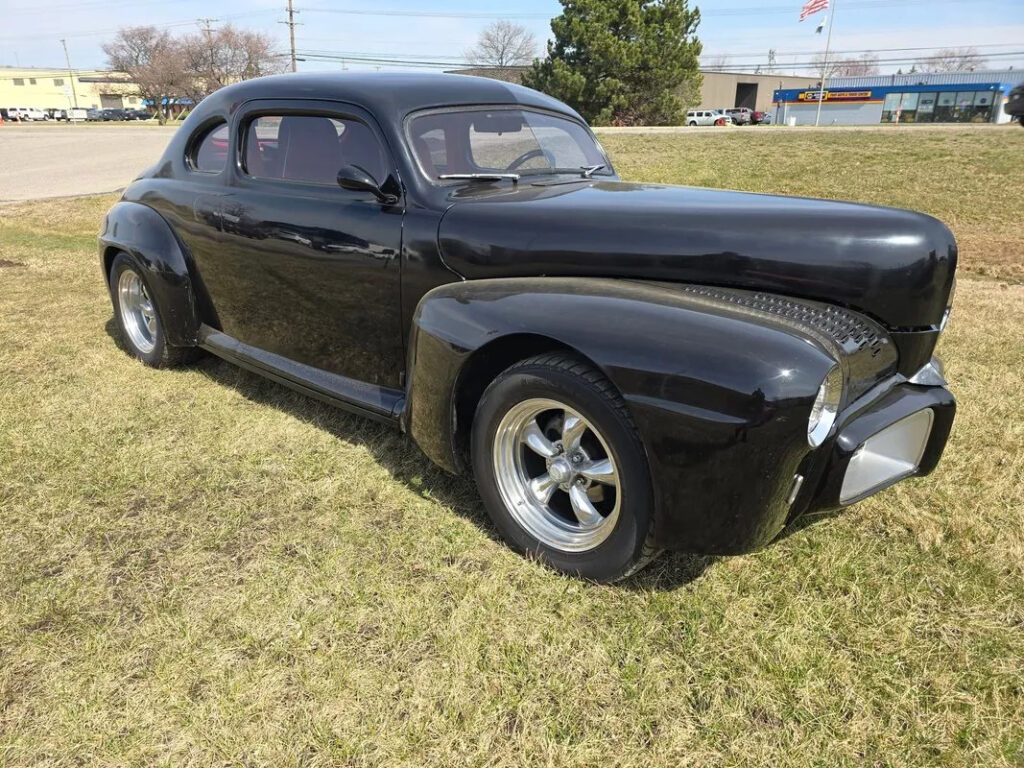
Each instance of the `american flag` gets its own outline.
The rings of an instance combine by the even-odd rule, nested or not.
[[[799,20],[802,22],[809,16],[819,12],[827,10],[829,6],[829,0],[808,0],[802,9]]]

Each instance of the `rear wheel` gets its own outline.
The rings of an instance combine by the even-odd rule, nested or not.
[[[1019,116],[1019,121],[1022,127],[1024,127],[1024,115],[1020,115],[1022,116]]]
[[[652,500],[647,462],[640,439],[621,398],[607,380],[592,367],[566,354],[546,354],[517,363],[497,377],[483,394],[473,425],[472,444],[473,472],[486,507],[499,532],[515,549],[535,556],[559,570],[598,581],[616,581],[643,567],[657,553],[648,540],[651,524]]]
[[[697,125],[696,121],[691,120],[688,125],[692,127],[696,126]]]
[[[169,367],[192,361],[198,352],[196,348],[171,346],[167,343],[161,319],[161,313],[150,287],[137,264],[128,254],[122,252],[115,257],[111,269],[109,283],[114,310],[115,320],[130,352],[144,363],[153,367]]]

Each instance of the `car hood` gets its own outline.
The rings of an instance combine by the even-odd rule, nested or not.
[[[945,310],[956,264],[956,244],[949,230],[935,218],[909,211],[848,203],[686,187],[593,180],[521,183],[516,187],[479,185],[457,192],[439,227],[439,244],[445,264],[467,279],[537,275],[625,277],[746,288],[840,304],[873,316],[891,329],[923,329],[939,324]]]

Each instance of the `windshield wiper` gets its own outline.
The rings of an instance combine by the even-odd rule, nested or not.
[[[523,171],[521,175],[526,176],[553,175],[566,174],[580,174],[582,178],[589,179],[597,172],[605,168],[604,164],[599,165],[578,167],[574,168],[565,168],[555,167],[531,169]]]
[[[492,181],[511,180],[514,184],[518,183],[521,174],[513,173],[454,173],[452,174],[441,174],[437,178],[441,180],[459,180],[482,181]]]

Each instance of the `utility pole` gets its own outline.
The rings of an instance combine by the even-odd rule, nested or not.
[[[819,86],[819,91],[816,115],[815,126],[819,126],[820,118],[825,86],[832,31],[838,0],[832,0],[831,6],[831,11],[828,22],[828,30],[822,68],[822,74]]]
[[[296,59],[295,36],[295,29],[296,23],[294,20],[294,13],[298,12],[293,9],[293,0],[288,0],[287,10],[288,18],[287,22],[280,22],[289,25],[290,47],[290,63],[292,72],[297,72]]]
[[[205,18],[201,18],[196,21],[203,28],[206,39],[209,62],[208,77],[211,81],[214,79],[215,67],[215,55],[212,38],[213,29],[212,24],[217,22],[219,19]],[[205,87],[207,91],[212,90],[211,82],[206,82]]]
[[[74,83],[74,76],[70,61],[68,50],[65,39],[60,40],[64,50],[67,66],[74,106],[76,108],[78,107],[77,94]]]

